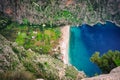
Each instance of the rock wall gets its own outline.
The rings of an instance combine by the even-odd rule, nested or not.
[[[115,68],[112,70],[111,71],[109,74],[104,74],[90,78],[81,79],[84,80],[120,80],[120,67],[116,67],[118,68]]]
[[[31,23],[44,24],[42,23],[56,24],[60,25],[64,24],[75,25],[80,24],[86,22],[84,23],[92,24],[98,22],[96,21],[101,21],[103,22],[107,20],[110,20],[115,22],[119,24],[120,24],[120,0],[0,0],[0,11],[4,13],[4,14],[9,16],[13,18],[11,19],[18,21],[19,23],[23,23],[24,21],[22,20],[26,19]]]
[[[19,60],[18,56],[17,55],[13,50],[12,45],[12,43],[10,42],[0,34],[0,72],[4,72],[9,70],[13,70],[16,71],[14,70],[20,71],[18,70],[23,70],[24,68],[20,61]]]

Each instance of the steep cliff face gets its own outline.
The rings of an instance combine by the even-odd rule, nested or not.
[[[100,20],[101,21],[110,20],[115,22],[119,24],[120,24],[120,0],[90,0],[92,6],[94,11],[96,12],[97,17],[96,17],[98,21]]]
[[[101,75],[95,77],[82,79],[83,80],[120,80],[120,75],[119,77],[120,73],[120,67],[116,67],[118,68],[115,68],[112,70],[111,71],[109,74],[105,74]]]
[[[24,19],[26,19],[31,23],[44,24],[42,23],[57,24],[59,25],[64,24],[76,24],[74,25],[80,24],[85,22],[91,24],[96,23],[94,22],[100,21],[105,22],[103,21],[109,20],[113,21],[119,24],[120,24],[120,0],[0,0],[0,11],[9,16],[13,18],[11,19],[18,21],[19,23],[23,23],[24,21]]]
[[[38,78],[42,78],[46,80],[75,80],[76,78],[79,79],[85,78],[86,76],[83,72],[79,72],[72,66],[65,65],[62,61],[49,55],[42,55],[44,54],[40,55],[39,53],[36,53],[30,49],[27,50],[22,47],[23,46],[18,46],[14,41],[14,43],[9,41],[3,36],[0,34],[0,73],[4,72],[13,71],[28,71],[32,73]]]
[[[2,72],[10,70],[15,70],[20,71],[18,70],[23,70],[24,68],[19,59],[17,55],[18,54],[14,54],[16,53],[14,52],[12,47],[12,43],[10,42],[0,34],[0,72]]]

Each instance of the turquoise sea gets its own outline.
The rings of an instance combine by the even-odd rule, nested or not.
[[[101,71],[97,65],[91,62],[90,63],[90,58],[94,52],[95,53],[97,51],[101,53],[100,55],[101,55],[108,51],[109,50],[120,50],[120,27],[117,26],[113,23],[108,21],[107,20],[105,24],[98,23],[92,26],[86,24],[82,24],[82,25],[78,27],[74,26],[70,28],[70,33],[69,50],[69,60],[70,64],[71,64],[76,67],[79,71],[84,71],[87,75],[88,76],[94,76],[96,74],[100,74],[101,72]]]

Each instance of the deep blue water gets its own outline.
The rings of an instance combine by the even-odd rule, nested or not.
[[[83,71],[88,75],[86,76],[94,76],[96,73],[99,74],[101,73],[101,71],[98,66],[94,64],[91,61],[90,63],[90,58],[94,52],[95,53],[97,51],[101,53],[100,55],[101,55],[108,51],[109,50],[120,50],[120,27],[117,26],[113,23],[106,21],[106,24],[104,24],[98,23],[92,26],[85,24],[82,25],[78,27],[71,27],[70,30],[70,35],[69,52],[69,62],[78,69],[78,70]]]

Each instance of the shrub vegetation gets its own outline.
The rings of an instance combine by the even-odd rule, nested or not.
[[[108,73],[114,68],[120,65],[120,52],[118,51],[113,51],[109,50],[106,54],[105,52],[101,57],[99,52],[95,52],[90,59],[91,61],[99,66],[103,73]]]

